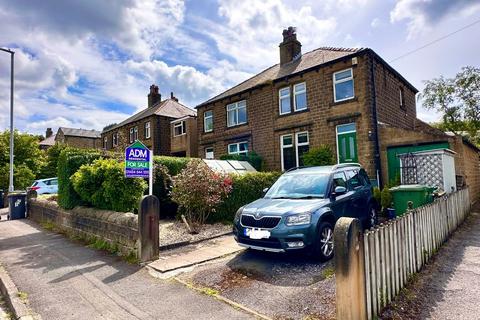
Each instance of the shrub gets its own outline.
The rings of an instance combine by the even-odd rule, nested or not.
[[[83,202],[79,195],[76,193],[70,180],[70,178],[82,165],[91,163],[100,157],[99,151],[93,150],[87,150],[68,147],[61,151],[58,161],[58,169],[57,173],[59,186],[58,187],[58,202],[59,206],[65,209],[71,209],[76,206],[83,204]]]
[[[190,158],[186,158],[163,156],[154,156],[154,183],[153,192],[160,200],[160,213],[162,217],[167,216],[176,216],[178,205],[171,200],[170,193],[171,181],[164,181],[167,180],[171,180],[171,177],[176,175],[183,169],[184,169],[191,160]]]
[[[373,190],[373,196],[376,202],[376,208],[379,209],[381,208],[381,191],[378,187],[374,187]]]
[[[229,176],[212,171],[201,159],[196,159],[189,162],[186,167],[173,179],[172,200],[176,202],[184,213],[187,220],[194,231],[198,231],[201,226],[205,223],[210,213],[214,212],[216,208],[222,200],[231,190],[231,180]]]
[[[263,158],[256,153],[254,152],[250,152],[246,155],[240,154],[229,154],[220,156],[221,161],[222,160],[231,160],[246,161],[250,163],[257,171],[263,171],[264,167],[264,163]]]
[[[393,199],[390,189],[388,187],[384,187],[381,192],[381,201],[382,211],[385,211],[385,209],[391,207]]]
[[[28,167],[24,164],[19,165],[14,165],[14,179],[13,183],[16,190],[24,190],[28,187],[32,185],[32,184],[35,179],[35,175],[33,171]],[[9,182],[9,170],[10,166],[8,164],[0,167],[0,185],[5,191],[8,190]]]
[[[66,148],[66,144],[56,143],[55,145],[49,148],[45,151],[46,161],[45,165],[41,170],[39,176],[41,178],[52,178],[57,176],[58,170],[58,160],[61,152]]]
[[[100,209],[112,210],[122,212],[133,211],[137,206],[147,186],[146,182],[141,179],[126,178],[124,175],[124,164],[112,159],[97,159],[92,164],[82,165],[80,168],[71,178],[75,192],[80,195],[81,199],[87,204]]]
[[[335,164],[334,154],[330,146],[325,144],[315,148],[311,149],[303,155],[303,162],[305,166],[318,166],[331,165]]]
[[[228,196],[218,207],[215,215],[211,217],[210,221],[219,221],[231,223],[237,210],[241,207],[263,196],[263,189],[271,187],[281,174],[280,172],[257,172],[255,173],[249,173],[242,175],[232,175],[232,191]]]

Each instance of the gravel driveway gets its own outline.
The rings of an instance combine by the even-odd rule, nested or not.
[[[335,282],[333,272],[333,261],[325,263],[319,263],[299,254],[293,255],[267,253],[248,250],[229,259],[199,267],[192,272],[179,276],[183,280],[189,281],[200,287],[207,287],[215,290],[225,297],[272,318],[277,319],[335,319]]]

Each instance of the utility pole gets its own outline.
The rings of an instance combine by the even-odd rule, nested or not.
[[[10,100],[10,164],[9,187],[9,192],[13,192],[14,190],[13,178],[14,170],[13,172],[14,158],[14,128],[13,123],[14,101],[14,53],[16,52],[4,48],[0,48],[0,50],[11,54],[11,77]]]

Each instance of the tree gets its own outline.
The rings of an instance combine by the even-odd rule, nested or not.
[[[15,131],[14,134],[14,186],[19,189],[23,189],[30,185],[36,177],[38,177],[45,164],[43,152],[39,149],[38,142],[38,137],[28,134]],[[0,179],[0,189],[8,189],[9,181],[9,157],[10,132],[6,130],[0,134],[0,171],[2,176]]]
[[[58,163],[58,159],[62,150],[66,148],[66,144],[58,143],[57,141],[57,143],[49,148],[45,151],[44,150],[45,156],[45,165],[42,169],[40,173],[40,178],[48,178],[57,177]]]
[[[439,128],[459,134],[463,131],[467,131],[472,140],[476,142],[480,141],[478,132],[480,131],[480,68],[468,66],[463,68],[454,78],[446,78],[442,76],[425,82],[426,85],[422,93],[424,107],[431,110],[437,110],[443,115],[443,123]]]

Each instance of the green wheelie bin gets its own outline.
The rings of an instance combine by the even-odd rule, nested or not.
[[[390,189],[391,193],[392,193],[395,210],[397,216],[401,216],[407,211],[408,207],[408,203],[411,201],[413,205],[413,208],[416,208],[432,202],[433,202],[433,192],[436,188],[424,185],[414,184],[416,185],[401,185]]]

